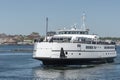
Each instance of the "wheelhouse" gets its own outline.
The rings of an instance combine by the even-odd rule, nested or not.
[[[88,34],[88,31],[60,31],[59,34]]]

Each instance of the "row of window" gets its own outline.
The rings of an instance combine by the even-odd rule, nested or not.
[[[104,49],[114,49],[116,47],[112,46],[105,46]]]
[[[102,47],[92,46],[86,46],[86,49],[93,49],[100,48]],[[116,47],[112,46],[105,46],[104,49],[114,49]]]
[[[86,49],[96,49],[98,47],[94,46],[86,46]]]
[[[61,31],[63,32],[59,32],[59,34],[88,34],[88,32],[86,31]]]
[[[51,41],[49,42],[70,42],[71,38],[53,38],[49,40]]]

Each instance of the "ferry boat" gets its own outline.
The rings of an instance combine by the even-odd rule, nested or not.
[[[89,29],[86,28],[85,19],[85,14],[83,14],[82,19],[82,27],[81,29],[77,29],[74,25],[74,27],[70,29],[64,29],[58,30],[58,33],[52,36],[46,36],[46,38],[45,40],[41,42],[42,41],[35,41],[34,47],[33,58],[37,59],[42,61],[44,65],[71,65],[86,64],[90,64],[108,62],[108,63],[113,62],[114,62],[114,58],[118,55],[116,53],[115,42],[111,41],[109,41],[101,40],[98,35],[93,34],[89,34]]]

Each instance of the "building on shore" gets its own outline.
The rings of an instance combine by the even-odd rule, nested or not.
[[[0,44],[28,44],[32,45],[34,43],[34,39],[40,39],[41,37],[39,34],[39,33],[34,32],[29,35],[9,35],[3,34],[5,33],[0,34]]]

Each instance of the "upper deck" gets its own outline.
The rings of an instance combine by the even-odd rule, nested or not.
[[[64,29],[66,28],[57,31],[57,35],[56,32],[47,32],[46,30],[47,34],[44,41],[49,42],[56,42],[61,43],[65,42],[63,43],[67,42],[68,44],[68,42],[73,43],[75,42],[80,43],[84,43],[91,44],[95,43],[100,44],[104,44],[108,43],[106,44],[111,43],[109,44],[113,43],[112,44],[115,42],[107,42],[103,40],[100,40],[98,35],[93,35],[95,34],[90,35],[89,33],[89,29],[86,28],[85,19],[86,15],[85,17],[85,14],[83,14],[82,19],[82,23],[81,28],[77,29],[75,24],[71,29]]]
[[[47,40],[49,41],[47,42],[51,42],[64,43],[78,43],[93,44],[110,44],[108,45],[112,44],[116,44],[115,43],[111,41],[112,42],[103,41],[105,40],[100,40],[98,35],[92,34],[93,35],[89,34],[88,35],[89,31],[88,29],[84,30],[73,28],[72,29],[68,29],[58,30],[58,33],[52,36],[49,36]]]

